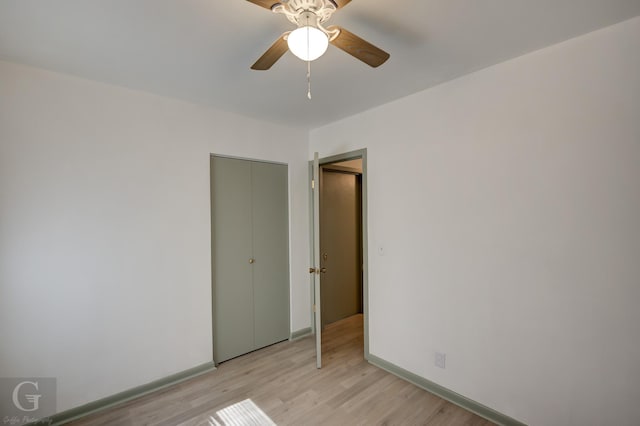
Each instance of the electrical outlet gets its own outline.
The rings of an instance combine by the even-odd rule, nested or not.
[[[446,363],[446,354],[438,352],[435,352],[435,363],[434,361],[435,366],[440,368],[445,369]]]

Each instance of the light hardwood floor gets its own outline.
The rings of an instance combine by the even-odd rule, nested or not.
[[[283,342],[223,363],[215,371],[78,421],[73,425],[221,425],[268,424],[267,416],[277,425],[459,425],[486,426],[491,423],[382,370],[366,362],[363,357],[362,315],[357,315],[327,326],[323,332],[323,369],[315,369],[315,353],[314,338],[308,337],[292,342]],[[231,410],[234,422],[224,415]],[[253,421],[241,422],[252,417]],[[243,405],[233,405],[244,401]],[[230,406],[229,410],[220,411]]]

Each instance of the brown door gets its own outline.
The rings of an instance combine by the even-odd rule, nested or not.
[[[336,165],[326,165],[321,168],[320,201],[320,264],[325,272],[322,276],[321,299],[322,326],[362,312],[362,246],[361,219],[362,215],[361,196],[361,174]]]

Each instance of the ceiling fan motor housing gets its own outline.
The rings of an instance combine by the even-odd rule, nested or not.
[[[335,3],[330,0],[291,0],[275,5],[272,10],[276,13],[283,13],[290,21],[298,26],[311,25],[317,27],[322,23],[328,20],[337,9]]]

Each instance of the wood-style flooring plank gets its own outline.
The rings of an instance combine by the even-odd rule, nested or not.
[[[241,418],[246,407],[257,407],[254,412],[244,414],[271,419],[278,426],[295,425],[414,425],[445,426],[455,425],[490,426],[489,422],[366,362],[363,355],[362,315],[358,315],[327,325],[323,331],[323,369],[315,369],[315,344],[312,336],[291,342],[282,342],[223,363],[214,371],[79,420],[71,424],[81,426],[122,425],[127,426],[153,425],[158,426],[225,426],[223,410],[231,406]],[[240,417],[237,424],[243,424]]]

